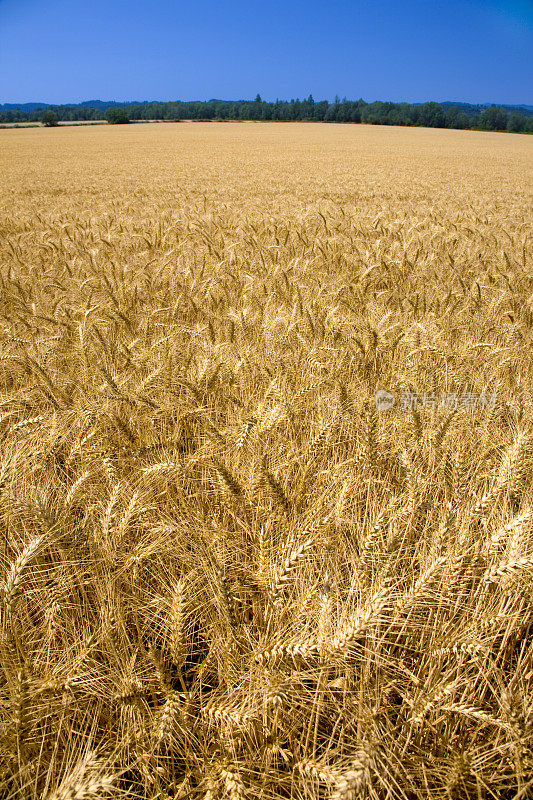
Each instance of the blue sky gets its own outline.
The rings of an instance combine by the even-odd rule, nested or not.
[[[204,0],[198,3],[169,0],[0,0],[0,102],[77,102],[90,99],[108,100],[253,98],[259,91],[264,99],[289,99],[313,94],[315,100],[342,97],[416,102],[428,100],[533,104],[533,0],[295,0]]]

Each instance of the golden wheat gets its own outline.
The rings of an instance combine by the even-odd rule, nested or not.
[[[122,796],[153,800],[323,798],[512,800],[529,796],[533,771],[532,523],[533,491],[533,323],[531,137],[476,132],[307,124],[187,124],[1,130],[0,267],[0,499],[1,560],[0,655],[0,796],[15,800]]]

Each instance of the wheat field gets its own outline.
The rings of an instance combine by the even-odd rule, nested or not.
[[[533,401],[532,138],[519,135],[323,124],[182,124],[0,131],[0,491],[1,561],[0,797],[12,799],[81,800],[85,798],[371,800],[515,799],[533,798]]]

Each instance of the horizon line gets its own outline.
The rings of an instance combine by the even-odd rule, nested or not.
[[[80,101],[54,102],[39,100],[15,101],[1,100],[0,105],[27,105],[70,106],[82,106],[88,103],[98,102],[103,103],[117,103],[131,105],[155,103],[168,103],[177,102],[186,103],[199,102],[203,103],[216,102],[251,103],[255,102],[255,98],[247,98],[231,99],[215,98],[203,99],[197,98],[185,100],[176,98],[169,100],[156,99],[144,100],[119,100],[113,99],[103,100],[99,98],[91,98]],[[497,102],[491,101],[477,102],[462,100],[425,100],[419,101],[374,99],[365,101],[363,97],[352,99],[344,96],[340,102],[358,102],[362,100],[366,103],[381,102],[398,104],[399,103],[406,103],[410,105],[420,105],[425,103],[434,102],[441,104],[447,103],[477,106],[507,106],[531,108],[533,106],[526,102],[515,103],[509,102]],[[296,97],[288,99],[277,98],[273,100],[266,100],[261,97],[261,102],[273,103],[280,102],[289,103],[293,101],[306,102],[309,96],[313,96],[312,92],[306,97]],[[314,104],[323,102],[334,103],[334,101],[327,98],[317,100],[313,98]]]

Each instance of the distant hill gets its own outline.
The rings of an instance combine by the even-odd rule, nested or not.
[[[62,106],[72,108],[92,108],[104,111],[113,107],[123,107],[131,105],[145,105],[152,101],[127,101],[129,102],[115,101],[88,100],[77,104],[71,103],[64,104],[38,103],[28,103],[16,104],[10,103],[0,104],[0,110],[20,110],[26,112],[31,112],[49,107],[54,107]]]
[[[473,104],[449,101],[439,103],[446,110],[451,107],[455,106],[462,112],[472,115],[480,113],[485,109],[490,107],[493,105],[503,108],[510,113],[517,111],[527,116],[533,116],[533,106],[529,105],[517,105],[495,104]]]

